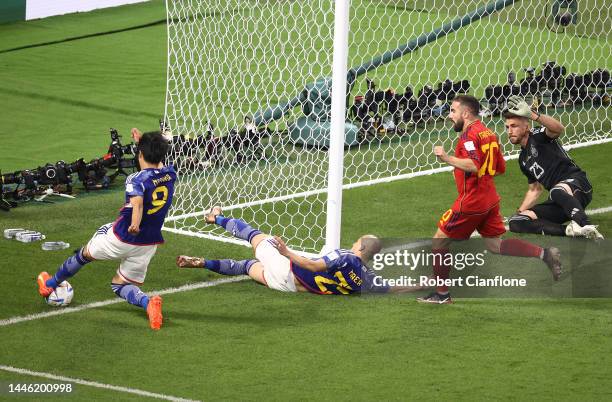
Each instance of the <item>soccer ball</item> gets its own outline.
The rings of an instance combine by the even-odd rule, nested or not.
[[[47,304],[57,307],[64,307],[69,305],[73,299],[74,293],[72,286],[66,281],[63,281],[47,298]]]

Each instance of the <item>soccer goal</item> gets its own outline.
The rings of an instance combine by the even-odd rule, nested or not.
[[[341,223],[341,190],[408,178],[444,170],[432,154],[432,146],[439,143],[449,149],[456,138],[444,121],[451,99],[458,93],[469,93],[482,100],[482,120],[497,132],[509,157],[518,152],[506,140],[500,115],[510,94],[521,94],[538,109],[561,119],[566,126],[565,145],[580,146],[612,140],[610,98],[610,42],[611,4],[593,0],[514,1],[442,0],[401,1],[397,0],[193,0],[167,1],[168,49],[166,121],[176,140],[171,159],[179,169],[180,176],[166,230],[189,235],[234,241],[204,221],[204,215],[212,205],[221,205],[233,215],[257,223],[261,230],[283,236],[293,248],[309,251],[338,246]]]

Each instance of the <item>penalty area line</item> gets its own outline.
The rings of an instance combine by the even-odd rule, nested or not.
[[[0,320],[0,327],[6,326],[28,321],[66,314],[73,313],[123,302],[126,301],[117,297],[117,298],[91,303],[75,307],[55,308],[55,310],[51,311],[21,316]],[[248,276],[234,276],[236,277],[223,278],[211,281],[199,282],[178,287],[169,288],[157,291],[150,292],[150,295],[163,295],[177,293],[216,286],[218,285],[246,280]]]
[[[4,365],[0,365],[0,370],[35,377],[50,379],[67,383],[71,383],[109,390],[126,393],[171,401],[191,402],[196,400],[187,399],[163,394],[155,393],[128,387],[118,386],[92,381],[69,377],[57,375],[49,373],[33,371]]]

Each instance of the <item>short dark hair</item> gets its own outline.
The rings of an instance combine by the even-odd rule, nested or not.
[[[462,94],[457,96],[453,100],[453,102],[457,102],[469,110],[471,114],[475,116],[479,116],[480,106],[480,102],[474,96]]]
[[[160,163],[164,158],[169,148],[169,144],[163,136],[160,131],[145,132],[140,139],[138,145],[138,151],[142,154],[145,161],[149,163],[156,164]]]

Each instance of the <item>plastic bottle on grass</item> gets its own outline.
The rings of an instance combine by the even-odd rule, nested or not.
[[[47,251],[60,250],[66,249],[70,247],[70,244],[62,241],[56,241],[52,242],[44,242],[42,245],[42,249]]]

